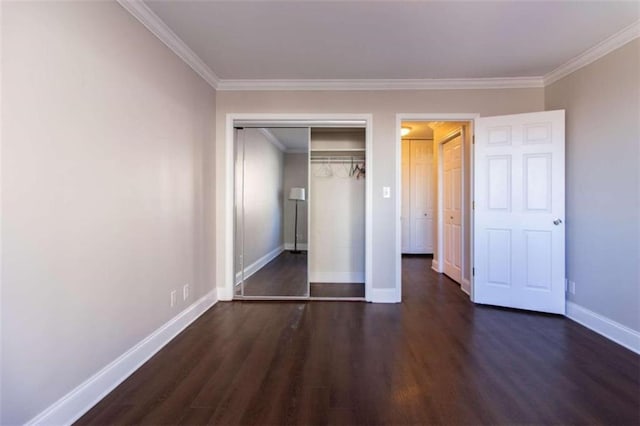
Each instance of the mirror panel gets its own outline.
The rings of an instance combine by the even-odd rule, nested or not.
[[[307,208],[306,204],[308,187],[308,146],[309,128],[277,128],[272,129],[258,128],[236,129],[236,183],[235,188],[236,224],[235,228],[236,296],[261,298],[308,297],[309,293],[307,274]]]

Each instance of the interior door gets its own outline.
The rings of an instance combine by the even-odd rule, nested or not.
[[[424,140],[413,140],[411,143],[411,214],[411,253],[424,254],[433,252],[432,224],[433,218],[433,214],[431,198],[431,175],[432,159],[433,155],[432,150],[432,141]]]
[[[565,234],[564,223],[565,207],[564,194],[565,182],[564,169],[565,130],[564,111],[554,111],[481,118],[476,121],[475,165],[474,260],[474,302],[560,314],[565,314],[564,278],[565,274]]]
[[[411,140],[402,140],[401,155],[402,153],[401,162],[402,162],[401,166],[402,180],[401,185],[402,189],[401,200],[401,216],[402,236],[401,240],[402,248],[401,247],[402,253],[411,253],[412,238],[411,237],[411,213],[412,209],[411,202],[411,162]]]
[[[444,206],[444,273],[457,282],[461,284],[462,270],[462,133],[443,144],[443,184]]]

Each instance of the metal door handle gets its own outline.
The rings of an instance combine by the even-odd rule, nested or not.
[[[557,226],[558,225],[562,223],[562,220],[558,218],[556,218],[553,222],[553,224]]]

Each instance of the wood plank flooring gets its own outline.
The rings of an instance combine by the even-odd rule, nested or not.
[[[244,285],[244,296],[253,297],[269,297],[288,296],[307,297],[307,251],[295,254],[288,251],[284,251],[261,269],[246,279]],[[364,283],[311,283],[309,287],[310,297],[329,297],[338,298],[343,297],[350,298],[365,297]]]
[[[140,424],[297,425],[572,424],[640,425],[640,357],[563,317],[472,305],[454,282],[431,271],[429,258],[403,258],[403,304],[371,304],[356,302],[222,302],[213,307],[76,423],[82,425]]]
[[[293,253],[289,251],[284,251],[261,269],[245,280],[244,287],[244,296],[297,296],[304,297],[308,295],[307,290],[307,252]]]
[[[310,283],[310,296],[312,297],[355,298],[365,298],[365,287],[364,283]]]

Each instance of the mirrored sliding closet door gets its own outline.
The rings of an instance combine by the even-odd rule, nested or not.
[[[245,128],[235,128],[235,293],[235,297],[250,298],[304,298],[309,296],[309,289],[307,269],[308,182],[309,170],[308,166],[309,128]]]

